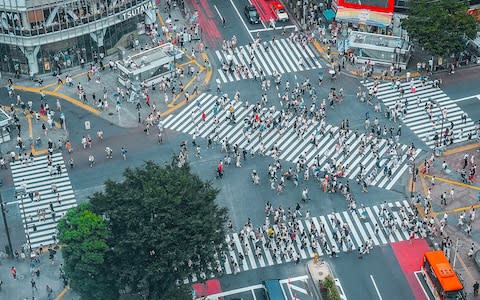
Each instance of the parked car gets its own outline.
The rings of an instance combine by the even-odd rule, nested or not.
[[[277,2],[273,2],[271,6],[273,12],[276,18],[276,21],[286,22],[289,18],[285,8],[281,3],[276,1]]]
[[[261,22],[260,21],[259,15],[254,5],[246,5],[244,9],[244,13],[249,23],[253,24],[257,24]]]

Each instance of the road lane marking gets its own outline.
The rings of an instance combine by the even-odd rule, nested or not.
[[[262,289],[265,287],[261,284],[256,284],[258,285],[254,285],[236,289],[211,295],[207,296],[206,300],[207,299],[212,299],[210,300],[216,299],[227,296],[245,292],[252,291],[258,289]]]
[[[289,29],[293,29],[297,27],[294,25],[287,25],[285,26],[273,28],[271,27],[260,29],[258,29],[248,30],[253,33],[259,32],[263,32],[276,30]]]
[[[81,108],[97,115],[100,115],[101,112],[90,106],[86,104],[82,103],[82,102],[67,95],[58,92],[54,92],[49,90],[45,90],[44,88],[36,88],[18,85],[13,86],[16,90],[20,90],[26,92],[36,93],[38,94],[42,92],[43,91],[45,95],[47,95],[63,99]]]
[[[370,275],[371,280],[373,284],[379,298],[379,300],[383,300],[383,299],[380,293],[375,281],[373,277],[373,275]]]
[[[301,275],[301,276],[290,278],[279,280],[279,281],[281,284],[295,281],[303,281],[307,279],[308,277],[308,275]]]
[[[306,289],[302,288],[292,284],[288,284],[289,288],[289,289],[297,291],[303,294],[308,295],[308,293]]]
[[[240,19],[248,34],[252,40],[253,42],[254,40],[254,39],[245,22],[242,17],[237,8],[232,0],[230,0],[230,4],[231,3],[233,7]]]
[[[455,185],[467,188],[476,190],[480,190],[480,187],[478,187],[473,185],[467,184],[460,182],[444,178],[436,176],[435,178],[436,180]],[[430,175],[425,174],[424,177],[428,178],[432,178],[432,176]]]
[[[213,5],[215,10],[216,10],[216,11],[220,18],[220,21],[224,20],[223,16],[221,14],[216,5]]]
[[[475,94],[477,95],[473,95],[458,99],[455,99],[451,101],[453,102],[459,102],[471,99],[477,98],[477,100],[480,100],[480,94]]]
[[[428,294],[425,289],[418,275],[419,272],[421,277],[422,276],[423,278],[422,273],[423,275],[422,271],[417,271],[415,272],[414,273],[414,274],[422,290],[426,297],[426,299],[431,299],[428,295]]]

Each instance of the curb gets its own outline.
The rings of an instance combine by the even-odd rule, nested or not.
[[[58,295],[53,299],[55,300],[59,300],[63,298],[67,293],[68,292],[70,291],[70,286],[67,286],[60,291]]]
[[[375,73],[368,77],[363,78],[363,72],[359,70],[351,70],[349,71],[344,68],[340,73],[353,78],[362,78],[365,80],[371,79],[372,80],[382,80],[386,81],[396,79],[402,80],[406,78],[406,73],[398,76],[390,77],[392,76],[387,76],[383,79],[382,73]],[[315,37],[312,41],[313,46],[324,60],[327,61],[327,64],[330,65],[330,55],[327,54],[324,46],[320,44],[320,43]],[[421,77],[421,73],[415,70],[416,71],[407,71],[410,72],[410,78],[414,78]],[[338,51],[332,50],[331,55],[338,55],[339,53]]]

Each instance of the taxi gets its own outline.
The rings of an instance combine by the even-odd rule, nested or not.
[[[271,6],[273,12],[276,18],[276,21],[286,22],[289,18],[285,8],[281,3],[276,1],[277,2],[273,2]]]

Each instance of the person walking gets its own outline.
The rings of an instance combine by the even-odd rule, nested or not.
[[[447,193],[443,192],[440,197],[441,199],[441,205],[447,206],[445,205],[447,205],[446,194]]]
[[[92,168],[93,167],[95,163],[95,159],[93,155],[94,154],[90,154],[88,159],[89,161],[89,166]]]
[[[479,289],[480,285],[478,281],[476,281],[473,286],[473,292],[475,297],[477,297],[479,293]]]
[[[300,212],[301,207],[299,203],[296,204],[295,213],[297,215],[302,216],[301,210]]]
[[[113,155],[112,157],[113,150],[109,147],[108,146],[105,148],[106,156],[108,159],[112,159]]]
[[[38,290],[38,288],[37,288],[35,280],[32,278],[31,281],[32,291],[34,288],[37,292]]]
[[[301,198],[303,202],[307,202],[305,201],[309,200],[309,192],[307,187],[305,187],[302,192],[302,196]]]
[[[48,298],[48,300],[52,300],[53,298],[53,289],[48,285],[46,285],[46,290]]]
[[[222,178],[223,176],[223,161],[220,161],[217,167],[217,178]]]
[[[10,272],[13,278],[13,279],[17,279],[17,271],[15,267],[13,265],[10,269]]]
[[[128,159],[127,158],[127,148],[125,147],[121,147],[121,154],[124,160]]]

